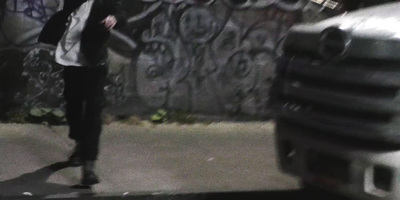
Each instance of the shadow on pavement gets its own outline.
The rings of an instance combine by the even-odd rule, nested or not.
[[[349,200],[342,197],[328,193],[314,191],[298,190],[287,190],[285,191],[268,191],[250,192],[224,193],[206,194],[202,200],[220,200],[224,199],[235,200],[245,200],[249,199],[256,200]]]
[[[242,192],[209,193],[189,194],[175,194],[177,193],[170,194],[166,193],[162,194],[150,195],[111,195],[109,194],[105,196],[90,195],[86,196],[84,195],[80,195],[76,197],[69,197],[66,199],[81,200],[116,200],[114,199],[121,200],[251,200],[317,200],[349,200],[339,196],[325,193],[318,193],[301,190],[289,190],[285,191],[264,191]],[[44,199],[48,200],[55,199],[59,200],[59,198],[51,198],[44,196],[38,196],[31,198],[23,198],[27,200],[38,199]],[[4,198],[4,200],[21,200],[21,198]]]
[[[91,194],[92,192],[90,188],[83,189],[60,184],[50,183],[46,182],[49,177],[54,173],[65,168],[69,167],[68,162],[58,162],[51,165],[42,168],[34,172],[25,174],[13,179],[0,182],[0,199],[4,198],[5,199],[13,197],[19,198],[18,197],[34,195],[34,196],[39,195],[56,195],[61,194],[80,193]]]
[[[190,194],[167,194],[149,195],[127,196],[120,196],[98,197],[81,197],[77,199],[93,199],[110,200],[114,199],[135,200],[348,200],[334,195],[328,194],[310,192],[302,190],[288,190],[286,191],[264,191],[242,192],[236,192],[214,193]]]
[[[14,179],[0,182],[0,200],[33,199],[60,199],[57,197],[49,197],[53,195],[57,196],[59,195],[78,194],[68,198],[69,199],[98,199],[105,200],[117,199],[152,200],[246,200],[250,199],[259,200],[328,200],[346,200],[334,195],[319,192],[304,190],[293,190],[271,191],[236,192],[206,193],[190,194],[170,194],[166,193],[153,195],[137,195],[133,194],[129,195],[115,195],[109,194],[105,196],[97,195],[89,188],[83,188],[75,186],[70,186],[51,183],[47,183],[46,181],[52,174],[69,166],[67,162],[58,162],[40,169],[34,172],[22,175]],[[30,193],[34,196],[24,195],[25,191]]]

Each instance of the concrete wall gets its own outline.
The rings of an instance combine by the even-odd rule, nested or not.
[[[273,77],[275,53],[279,42],[289,27],[299,20],[299,13],[303,13],[307,0],[134,0],[125,0],[124,3],[129,15],[128,25],[122,30],[113,32],[110,42],[110,64],[109,81],[105,89],[109,103],[109,112],[140,114],[159,108],[163,108],[215,115],[236,114],[243,114],[251,116],[264,116],[268,114],[268,91]],[[62,94],[63,82],[60,76],[61,69],[52,60],[53,48],[37,44],[36,40],[41,29],[50,16],[62,7],[62,0],[1,0],[0,9],[0,76],[9,77],[0,79],[0,98],[3,104],[27,107],[42,106],[63,106]]]

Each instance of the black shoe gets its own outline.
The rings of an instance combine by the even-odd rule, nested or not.
[[[73,167],[78,167],[83,165],[83,160],[79,157],[81,156],[71,156],[68,161],[70,166]]]
[[[88,186],[94,185],[100,182],[98,177],[94,171],[94,161],[85,161],[83,167],[83,177],[81,183],[81,185]]]
[[[81,150],[81,146],[80,143],[77,143],[72,154],[71,155],[68,160],[70,166],[75,167],[82,166],[83,164],[83,159],[82,159],[80,154]]]

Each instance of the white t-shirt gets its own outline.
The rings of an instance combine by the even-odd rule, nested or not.
[[[69,16],[66,30],[64,34],[58,44],[55,53],[55,61],[59,64],[66,66],[88,66],[80,50],[81,44],[81,35],[83,30],[85,26],[91,10],[94,0],[89,0],[84,3],[78,8]]]

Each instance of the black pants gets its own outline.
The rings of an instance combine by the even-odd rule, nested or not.
[[[91,68],[87,67],[80,67],[66,66],[63,73],[65,84],[64,95],[67,103],[66,108],[66,115],[69,126],[69,137],[77,142],[81,142],[81,157],[85,160],[93,161],[97,159],[99,148],[100,136],[102,128],[102,118],[101,113],[105,103],[104,89],[106,77],[108,71],[106,65]]]

